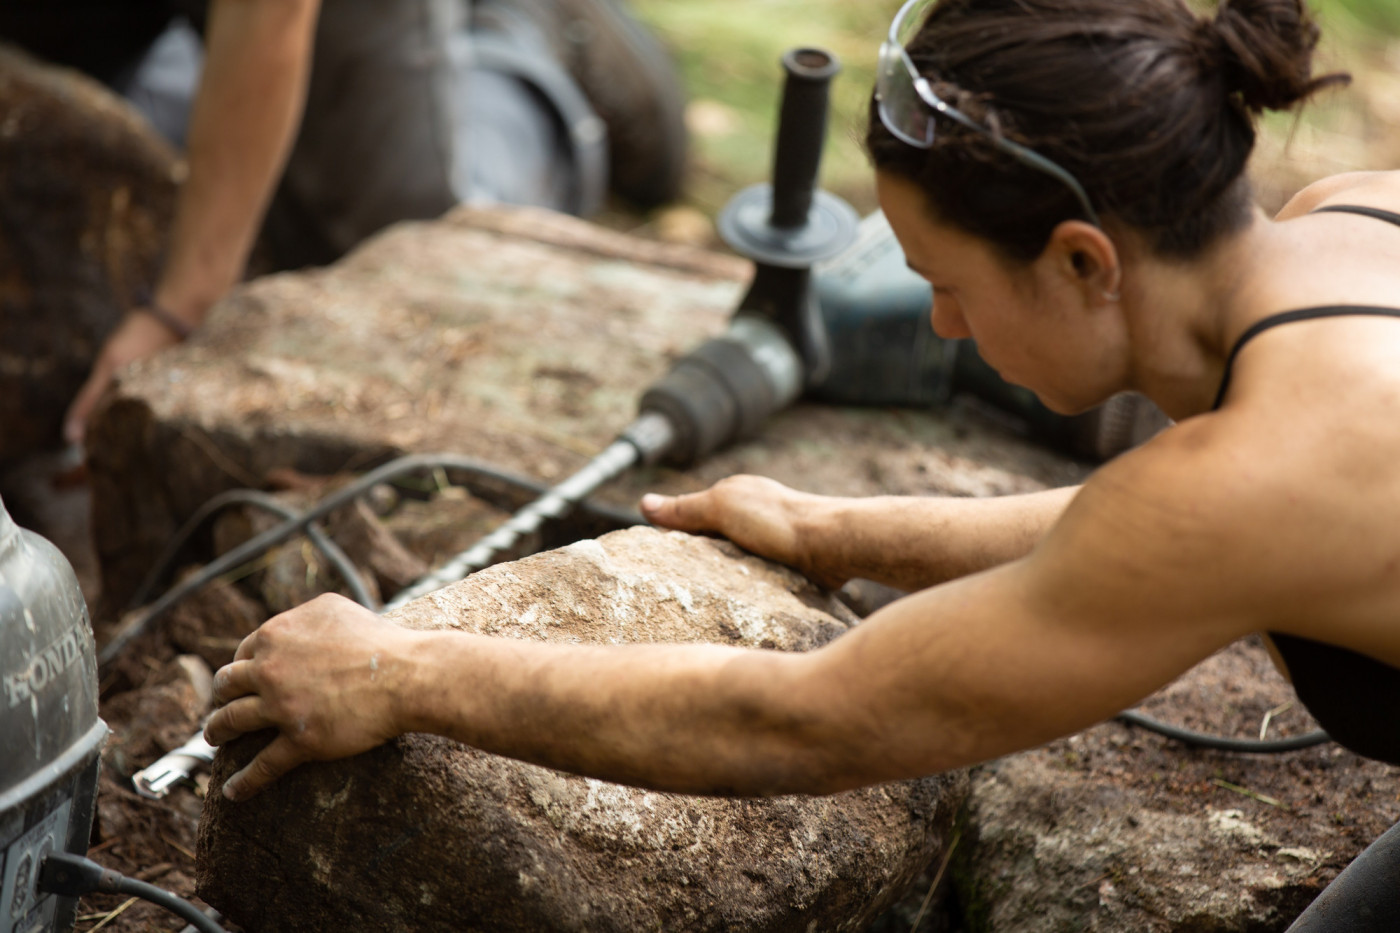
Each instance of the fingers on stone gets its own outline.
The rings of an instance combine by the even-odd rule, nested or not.
[[[662,519],[667,511],[671,498],[659,494],[649,493],[642,497],[639,503],[640,510],[649,518]]]
[[[676,527],[688,530],[709,530],[712,526],[712,492],[708,490],[680,496],[673,500],[673,508],[671,512],[672,522]]]
[[[206,741],[212,745],[219,746],[244,734],[269,728],[275,725],[266,714],[262,700],[257,695],[236,699],[224,706],[210,717],[204,731]]]
[[[259,792],[268,785],[308,759],[287,737],[279,735],[276,739],[261,751],[248,765],[225,782],[223,792],[228,799],[243,800]]]
[[[242,661],[251,660],[253,655],[259,630],[254,630],[241,641],[235,653],[235,661]]]
[[[663,527],[681,530],[692,530],[695,523],[694,510],[690,502],[696,494],[672,496],[649,495],[643,498],[642,507],[645,516],[654,523]]]
[[[223,704],[243,696],[256,692],[253,680],[252,662],[247,660],[236,660],[219,669],[214,676],[213,689],[216,702]]]

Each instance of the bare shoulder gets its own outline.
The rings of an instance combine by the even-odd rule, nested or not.
[[[1288,508],[1308,492],[1298,473],[1308,468],[1288,462],[1288,454],[1270,446],[1267,428],[1237,415],[1218,413],[1186,420],[1101,468],[1087,483],[1033,557],[1047,586],[1073,579],[1093,581],[1097,600],[1111,597],[1118,606],[1136,606],[1141,621],[1164,620],[1208,628],[1220,637],[1236,637],[1275,626],[1277,614],[1291,603],[1287,592],[1310,561],[1299,550],[1316,531],[1312,515]]]
[[[1347,203],[1378,207],[1400,212],[1400,171],[1368,171],[1344,173],[1323,178],[1309,185],[1294,195],[1278,213],[1276,219],[1285,220],[1307,214],[1325,205]]]
[[[1256,631],[1281,631],[1338,644],[1400,663],[1400,632],[1393,623],[1400,609],[1400,505],[1400,472],[1386,466],[1386,449],[1395,454],[1396,438],[1379,438],[1367,445],[1369,419],[1334,412],[1332,419],[1302,415],[1290,422],[1286,404],[1257,404],[1188,419],[1100,469],[1044,541],[1039,578],[1052,589],[1060,579],[1091,580],[1097,591],[1091,599],[1141,607],[1136,623],[1181,625],[1202,635],[1226,640]]]

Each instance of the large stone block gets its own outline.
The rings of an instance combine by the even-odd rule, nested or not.
[[[45,65],[8,46],[0,45],[0,464],[61,443],[59,427],[64,413],[86,376],[101,344],[139,292],[153,284],[167,235],[181,164],[172,150],[119,98],[77,72]]]
[[[725,799],[654,793],[576,777],[486,754],[437,737],[408,736],[351,760],[303,766],[253,800],[231,805],[216,792],[221,781],[262,743],[254,735],[219,753],[200,835],[200,895],[251,933],[360,930],[473,931],[861,931],[943,849],[967,783],[962,773],[895,783],[819,798]],[[842,604],[790,571],[714,540],[636,528],[491,568],[405,607],[392,617],[406,626],[570,643],[710,642],[790,651],[809,650],[845,633],[857,621]]]

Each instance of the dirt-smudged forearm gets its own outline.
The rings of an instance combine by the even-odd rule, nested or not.
[[[405,729],[441,734],[488,751],[564,770],[654,789],[691,793],[761,795],[783,792],[825,792],[839,788],[825,764],[833,746],[840,746],[841,714],[829,691],[812,691],[808,656],[706,645],[600,647],[552,645],[455,633],[425,633],[412,650],[404,695],[413,699],[404,714]]]
[[[848,499],[815,498],[801,536],[811,564],[833,579],[865,578],[910,592],[994,567],[1024,557],[1040,541],[1078,491],[1076,486],[1029,494],[991,498],[908,497],[879,497]]]

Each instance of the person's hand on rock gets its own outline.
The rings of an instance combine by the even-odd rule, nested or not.
[[[727,538],[755,554],[794,567],[818,584],[835,589],[846,581],[831,569],[832,562],[815,547],[813,529],[828,498],[794,490],[772,479],[749,475],[738,475],[724,479],[702,492],[671,497],[654,494],[645,495],[639,504],[643,517],[657,526],[694,533],[713,533]]]
[[[241,642],[233,661],[215,673],[215,700],[224,705],[206,723],[205,738],[211,745],[222,745],[244,734],[275,728],[280,734],[245,767],[224,782],[224,795],[237,801],[248,797],[305,761],[343,758],[369,750],[402,733],[401,686],[407,675],[407,649],[419,634],[392,624],[362,606],[337,595],[326,594],[269,620]]]
[[[63,426],[64,439],[70,446],[83,444],[87,422],[96,405],[120,369],[132,362],[148,357],[183,341],[189,332],[189,328],[174,326],[160,315],[138,307],[129,312],[105,342],[86,381],[70,405]]]

